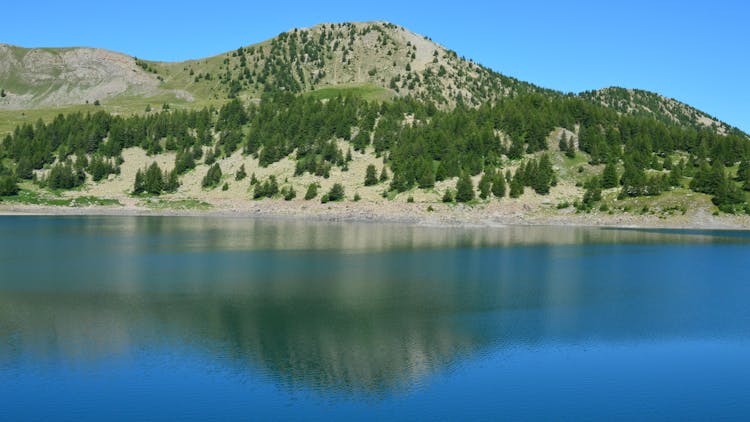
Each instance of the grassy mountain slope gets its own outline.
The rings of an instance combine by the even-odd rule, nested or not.
[[[499,74],[465,59],[424,37],[392,24],[380,22],[365,23],[322,24],[308,29],[297,29],[283,33],[270,40],[205,59],[178,63],[147,62],[149,66],[164,77],[166,87],[190,91],[198,97],[218,99],[228,97],[259,98],[265,91],[276,90],[298,93],[343,87],[347,89],[363,87],[367,94],[380,98],[395,96],[407,96],[434,101],[445,106],[452,106],[459,102],[475,105],[506,95],[539,90],[532,85]]]
[[[434,102],[441,108],[450,108],[459,103],[476,106],[502,97],[534,92],[555,96],[563,94],[508,77],[468,60],[422,36],[394,24],[382,22],[323,24],[282,33],[272,39],[207,58],[182,62],[146,61],[100,49],[78,48],[50,49],[28,49],[0,44],[0,88],[6,92],[0,99],[0,131],[10,130],[13,124],[28,121],[24,116],[3,110],[45,110],[58,107],[76,108],[99,100],[107,111],[126,114],[142,111],[146,104],[170,103],[192,108],[221,104],[230,98],[238,97],[246,101],[258,100],[268,90],[310,94],[318,98],[332,98],[340,93],[357,94],[366,99],[383,100],[403,95]],[[652,117],[665,122],[673,122],[688,127],[712,127],[720,133],[738,132],[738,130],[686,104],[647,91],[606,88],[579,94],[582,98],[626,114]],[[57,113],[53,110],[48,113],[36,111],[35,116],[49,119]]]
[[[0,86],[4,91],[4,96],[0,97],[0,109],[34,109],[85,104],[114,99],[132,97],[142,99],[170,94],[182,97],[187,100],[191,99],[190,95],[184,92],[168,92],[160,87],[161,83],[157,75],[147,72],[137,64],[137,60],[129,56],[105,50],[88,48],[30,49],[0,44]]]
[[[545,89],[502,75],[465,59],[425,38],[390,23],[325,24],[287,32],[267,41],[208,58],[176,63],[152,62],[95,49],[21,49],[4,45],[0,83],[5,109],[0,110],[0,201],[34,204],[100,204],[99,199],[133,207],[211,207],[251,212],[266,199],[273,202],[272,213],[329,213],[329,202],[360,202],[356,209],[412,216],[413,212],[463,215],[464,208],[445,204],[468,203],[481,218],[562,217],[572,213],[590,213],[622,223],[647,214],[669,219],[679,213],[687,226],[717,212],[750,214],[750,143],[742,132],[680,102],[644,91],[611,88],[574,95]]]

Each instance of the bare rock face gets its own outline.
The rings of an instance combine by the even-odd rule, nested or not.
[[[99,100],[104,101],[117,96],[150,96],[159,92],[159,82],[156,77],[140,68],[132,57],[102,49],[80,48],[50,49],[27,49],[8,45],[0,44],[0,86],[5,92],[5,97],[0,98],[0,109],[21,109],[78,104]]]

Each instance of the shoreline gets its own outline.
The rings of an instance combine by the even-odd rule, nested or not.
[[[571,212],[552,212],[548,209],[524,212],[499,206],[427,204],[422,203],[404,204],[394,207],[381,203],[348,202],[321,204],[268,200],[248,202],[238,207],[236,203],[229,204],[215,203],[207,209],[173,208],[154,208],[130,205],[114,206],[91,206],[78,207],[0,203],[0,216],[112,216],[135,217],[140,216],[171,217],[250,218],[276,220],[295,220],[315,222],[379,223],[431,227],[488,227],[526,226],[585,227],[649,229],[746,230],[750,230],[750,216],[740,215],[713,215],[701,210],[684,215],[663,216],[625,213],[611,214],[597,212],[586,214]],[[434,207],[434,211],[426,211],[428,205]]]

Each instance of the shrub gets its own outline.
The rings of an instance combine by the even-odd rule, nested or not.
[[[211,166],[202,180],[202,187],[210,189],[216,187],[220,183],[222,176],[222,172],[220,167],[218,163],[216,163],[212,166]]]
[[[306,193],[304,197],[305,200],[309,200],[313,199],[317,196],[318,192],[317,193],[318,188],[318,184],[314,182],[308,186]]]

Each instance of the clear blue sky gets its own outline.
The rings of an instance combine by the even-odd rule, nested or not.
[[[745,1],[582,1],[562,1],[430,2],[379,0],[363,1],[276,1],[227,3],[218,1],[134,1],[120,2],[92,1],[6,1],[0,21],[0,41],[28,47],[53,46],[89,46],[106,48],[148,59],[169,61],[203,57],[264,40],[286,30],[327,22],[385,20],[404,26],[499,72],[549,88],[575,92],[615,85],[652,90],[688,103],[750,133],[750,5]]]

